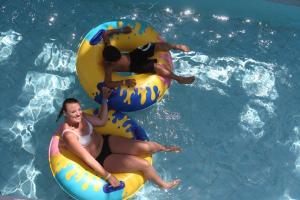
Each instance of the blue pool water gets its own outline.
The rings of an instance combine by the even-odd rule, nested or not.
[[[139,200],[152,199],[250,200],[254,199],[271,200],[277,199],[281,200],[300,199],[300,86],[299,82],[300,72],[300,4],[298,0],[286,1],[282,0],[270,1],[259,0],[249,1],[218,0],[206,1],[202,0],[154,1],[88,1],[70,0],[60,1],[0,0],[0,155],[0,195],[37,199],[53,200],[70,199],[57,185],[50,172],[47,155],[50,138],[58,125],[55,121],[57,113],[64,98],[73,96],[81,100],[85,108],[98,106],[85,94],[78,81],[74,68],[77,48],[83,36],[93,27],[103,22],[119,19],[132,19],[150,23],[168,42],[188,44],[191,49],[189,53],[172,52],[176,73],[183,75],[195,74],[196,80],[193,85],[183,86],[173,82],[168,93],[161,102],[145,110],[128,114],[144,127],[151,139],[162,143],[180,145],[184,150],[181,154],[160,153],[155,156],[154,164],[161,176],[166,179],[181,178],[183,183],[177,188],[169,191],[160,190],[149,182],[134,198]]]

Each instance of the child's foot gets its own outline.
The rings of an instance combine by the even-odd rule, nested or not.
[[[168,152],[173,152],[178,153],[182,151],[183,150],[179,147],[175,146],[166,146],[166,147],[165,151]]]
[[[181,44],[177,45],[176,44],[177,49],[182,51],[185,52],[189,52],[190,50],[188,46]]]
[[[166,185],[161,188],[168,189],[172,189],[176,187],[180,184],[181,180],[179,179],[175,179],[177,180],[174,180],[165,184]]]
[[[179,82],[177,83],[184,84],[190,84],[194,82],[195,78],[196,77],[193,76],[189,77],[180,77],[177,81]]]

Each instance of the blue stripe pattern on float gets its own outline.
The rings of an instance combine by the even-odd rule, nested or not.
[[[110,27],[111,26],[113,28],[117,28],[118,26],[117,22],[115,21],[111,22],[108,22],[100,25],[96,27],[89,31],[85,37],[86,40],[91,41],[91,40],[99,31],[100,30],[102,29],[107,30],[109,26]]]
[[[114,108],[112,109],[128,112],[132,111],[141,110],[148,107],[153,104],[158,100],[159,94],[159,90],[157,86],[153,86],[153,90],[155,94],[156,98],[153,100],[151,100],[151,96],[152,92],[150,87],[146,87],[146,100],[144,104],[141,103],[141,96],[138,92],[138,87],[135,92],[131,94],[130,98],[131,102],[130,104],[125,102],[124,102],[127,95],[127,90],[121,91],[121,86],[116,89],[114,89],[108,103],[109,108]],[[101,94],[100,92],[95,95],[94,100],[100,104],[102,103],[102,93]],[[103,81],[97,85],[97,89],[101,92],[104,85]]]
[[[91,40],[101,29],[106,30],[110,27],[115,28],[119,28],[118,25],[118,21],[110,21],[112,22],[107,22],[96,27],[89,31],[85,37],[85,39],[89,41],[90,42]],[[136,26],[136,22],[129,20],[122,20],[123,26],[123,27],[126,26],[134,27]],[[150,26],[145,23],[141,23],[141,28],[140,28],[138,33],[141,34],[142,34],[146,31],[145,30]]]
[[[94,180],[87,180],[88,175],[84,175],[80,181],[76,181],[76,178],[75,178],[77,174],[74,174],[68,181],[66,178],[67,173],[76,167],[70,163],[66,168],[62,169],[55,177],[59,183],[61,183],[62,188],[69,194],[76,199],[89,200],[97,200],[101,199],[114,200],[118,200],[122,199],[122,196],[124,189],[119,190],[111,193],[104,193],[103,188],[103,187],[106,183],[103,179],[95,180],[93,181],[99,181],[101,185],[101,189],[100,187],[98,191],[95,191],[93,186],[91,183],[84,191],[82,187],[84,183],[90,183]],[[72,191],[68,190],[68,189],[72,188]]]
[[[149,140],[149,139],[144,129],[133,120],[131,119],[129,119],[125,121],[122,126],[125,128],[128,126],[130,127],[126,129],[126,132],[131,133],[134,137],[134,139],[141,140],[146,141],[144,140]],[[122,120],[125,116],[123,113],[116,111],[113,114],[114,119],[113,117],[112,123],[117,123],[118,120]]]

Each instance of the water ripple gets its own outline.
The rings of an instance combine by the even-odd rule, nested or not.
[[[8,59],[11,55],[15,46],[20,42],[23,38],[21,34],[16,32],[12,30],[10,30],[6,32],[0,32],[0,63]]]
[[[73,73],[75,72],[75,68],[76,54],[72,51],[64,48],[60,45],[57,45],[53,43],[45,43],[42,51],[35,60],[34,64],[37,66],[45,66],[46,64],[46,70],[49,71],[56,71]]]
[[[18,193],[29,198],[37,199],[36,192],[36,186],[35,181],[37,177],[40,173],[40,171],[35,168],[33,164],[34,163],[34,159],[28,164],[27,164],[20,166],[12,166],[12,169],[17,169],[16,173],[8,180],[8,182],[1,191],[1,195],[6,195]]]

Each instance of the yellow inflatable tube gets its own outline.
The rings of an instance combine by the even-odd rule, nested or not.
[[[75,199],[82,200],[99,200],[103,199],[108,200],[114,200],[127,199],[136,193],[144,184],[146,180],[140,173],[122,173],[114,174],[118,180],[122,181],[120,188],[113,188],[103,179],[95,175],[93,170],[88,167],[87,165],[61,145],[61,140],[60,133],[56,133],[52,138],[49,147],[49,161],[51,170],[54,177],[63,190]],[[149,140],[144,130],[134,121],[127,116],[119,112],[111,110],[109,113],[109,119],[106,125],[103,127],[94,128],[97,134],[107,134],[142,140]],[[87,113],[94,114],[98,114],[98,110],[88,110]],[[152,156],[144,157],[148,162],[152,164]]]
[[[150,42],[159,42],[163,40],[157,32],[150,26],[144,23],[133,21],[124,20],[120,21],[113,21],[104,23],[89,31],[80,45],[77,56],[76,68],[78,77],[81,84],[90,97],[101,105],[102,99],[101,89],[104,85],[104,70],[102,54],[104,46],[102,39],[102,33],[106,30],[128,26],[132,27],[132,32],[129,34],[123,34],[113,35],[110,40],[112,44],[124,52],[128,52],[138,47]],[[130,88],[123,86],[116,88],[115,89],[109,100],[108,106],[116,110],[123,111],[134,111],[143,109],[148,107],[161,99],[170,85],[170,80],[159,76],[155,74],[140,74],[125,76],[115,72],[112,76],[112,80],[115,81],[127,79],[135,79],[137,84],[134,88]],[[173,66],[171,56],[169,52],[155,52],[153,58],[157,59],[157,63],[167,68],[171,69]]]

